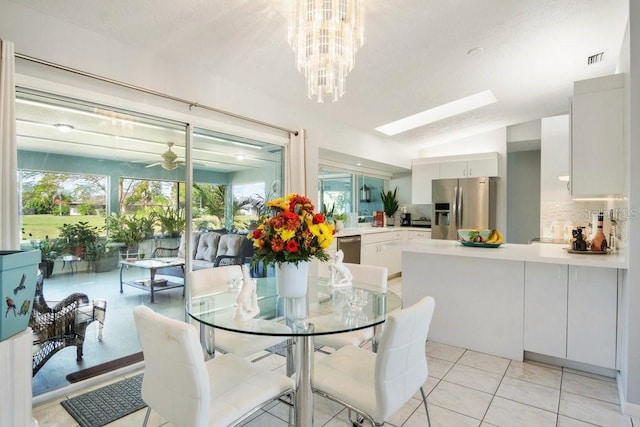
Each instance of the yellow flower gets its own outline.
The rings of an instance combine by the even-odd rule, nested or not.
[[[333,232],[332,227],[325,223],[317,224],[317,228],[319,229],[318,242],[321,248],[324,249],[328,248],[331,244],[333,239]]]
[[[287,241],[295,236],[295,230],[292,230],[284,228],[281,228],[276,230],[276,231],[279,235],[283,241]]]
[[[288,210],[289,206],[289,202],[284,198],[280,197],[269,201],[267,203],[267,207],[272,208],[278,208],[282,210]]]

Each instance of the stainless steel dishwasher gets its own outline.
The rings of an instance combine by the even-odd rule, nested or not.
[[[344,262],[351,263],[360,264],[361,242],[361,235],[357,235],[353,236],[337,237],[337,250],[342,250],[344,254]]]

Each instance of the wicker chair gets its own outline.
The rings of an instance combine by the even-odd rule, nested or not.
[[[96,299],[92,303],[84,293],[73,293],[52,307],[47,304],[43,294],[43,276],[39,273],[37,281],[34,303],[29,325],[32,329],[34,334],[34,345],[32,367],[34,376],[53,355],[67,346],[76,346],[77,355],[76,360],[81,362],[83,355],[83,345],[87,326],[94,321],[98,321],[98,340],[102,340],[104,323],[106,311],[106,300]]]

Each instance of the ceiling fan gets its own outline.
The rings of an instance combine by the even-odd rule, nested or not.
[[[175,152],[173,152],[172,148],[175,144],[172,142],[167,142],[168,150],[164,152],[160,155],[162,161],[151,164],[146,166],[147,168],[156,166],[160,166],[166,170],[172,170],[176,169],[179,165],[184,165],[184,160],[180,160]]]

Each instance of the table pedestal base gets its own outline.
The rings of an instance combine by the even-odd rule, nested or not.
[[[305,336],[295,336],[296,348],[295,347],[297,372],[296,379],[295,410],[295,426],[313,426],[313,414],[314,410],[313,403],[312,377],[314,358],[314,351],[313,336],[309,335]],[[307,329],[309,333],[313,333],[313,325],[307,325]]]

